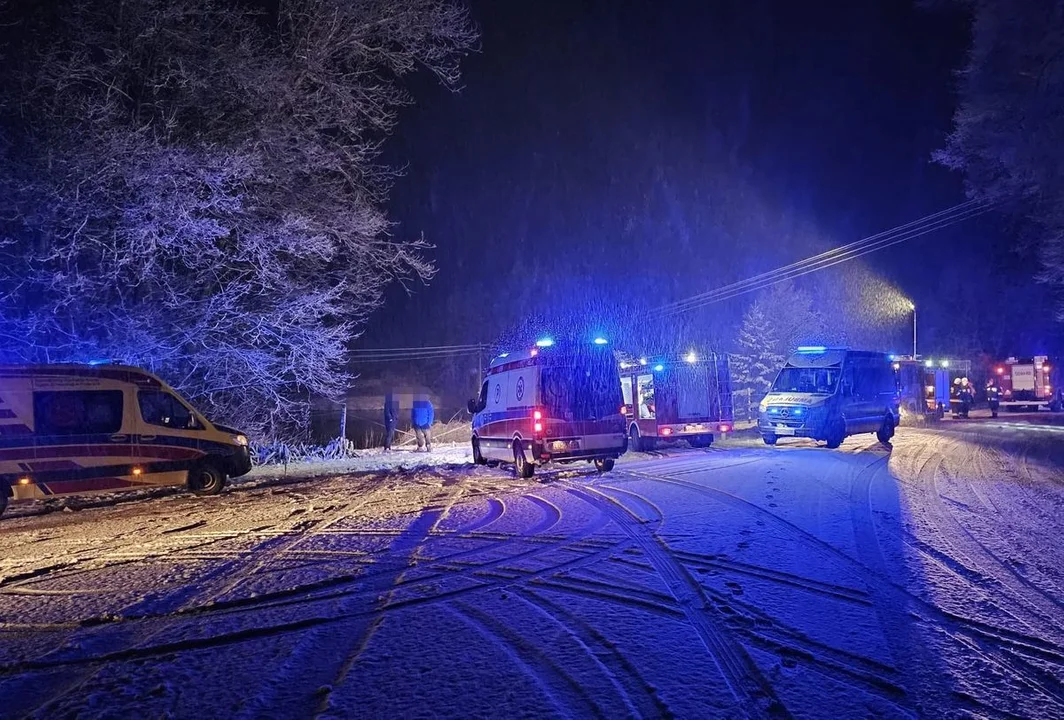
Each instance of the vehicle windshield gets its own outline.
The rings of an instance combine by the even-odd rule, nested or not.
[[[792,392],[822,394],[834,394],[841,371],[838,365],[828,367],[816,368],[809,368],[787,367],[783,368],[772,387],[772,392]]]
[[[567,420],[591,420],[617,414],[622,403],[620,381],[616,362],[611,354],[603,352],[568,355],[561,363],[546,367],[542,370],[542,385],[543,401],[549,416]]]

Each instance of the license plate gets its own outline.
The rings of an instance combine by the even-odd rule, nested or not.
[[[794,428],[782,425],[777,425],[775,431],[775,435],[794,435],[795,433]]]
[[[702,432],[706,430],[706,426],[703,424],[694,424],[690,425],[685,425],[685,432]]]

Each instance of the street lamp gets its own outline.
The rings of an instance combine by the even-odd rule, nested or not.
[[[917,356],[917,321],[916,308],[914,303],[910,301],[909,305],[913,315],[913,359],[915,360]]]

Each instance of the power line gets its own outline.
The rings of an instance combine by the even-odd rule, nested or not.
[[[869,237],[819,254],[771,271],[678,301],[658,307],[652,313],[664,316],[677,314],[735,297],[742,294],[761,290],[783,281],[795,278],[842,263],[971,218],[991,210],[993,204],[976,201],[968,201]]]

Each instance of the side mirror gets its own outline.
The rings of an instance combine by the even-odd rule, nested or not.
[[[470,414],[476,414],[477,410],[477,404],[475,400],[469,400],[467,403],[467,409]]]

